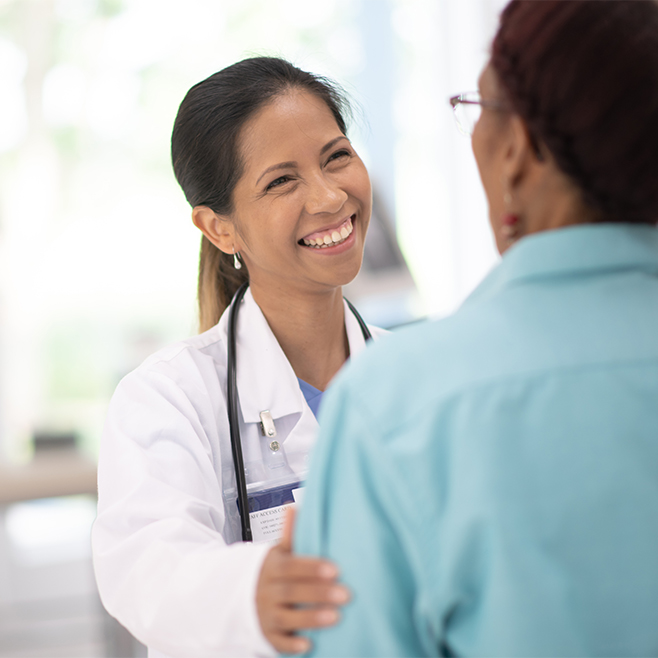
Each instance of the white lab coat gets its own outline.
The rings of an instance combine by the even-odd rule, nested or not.
[[[226,503],[225,492],[235,487],[226,403],[227,311],[210,331],[160,350],[120,382],[111,402],[100,450],[98,516],[92,532],[94,570],[104,607],[149,648],[149,656],[213,657],[228,656],[276,656],[276,652],[261,633],[255,605],[255,590],[261,564],[270,546],[241,543],[238,516],[227,514],[235,505]],[[238,316],[237,341],[237,378],[243,451],[249,481],[266,476],[269,444],[259,431],[260,411],[270,410],[292,477],[305,478],[308,455],[316,437],[317,422],[300,389],[297,378],[248,289]],[[365,341],[355,317],[345,305],[346,330],[352,357],[364,349]],[[372,328],[375,337],[383,332]]]

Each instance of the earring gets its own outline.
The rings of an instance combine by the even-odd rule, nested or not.
[[[517,234],[519,217],[516,215],[505,213],[501,219],[502,226],[501,227],[501,234],[509,243],[513,243],[519,237]]]
[[[509,190],[506,190],[503,197],[506,209],[505,213],[501,216],[501,234],[510,245],[519,238],[519,216],[511,212],[509,209],[512,203],[512,196]]]
[[[242,268],[242,264],[240,260],[240,256],[239,252],[235,252],[235,250],[233,247],[233,261],[234,267],[236,270],[240,270]]]

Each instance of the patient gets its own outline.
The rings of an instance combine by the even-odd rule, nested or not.
[[[658,3],[621,1],[513,1],[505,9],[476,93],[451,98],[462,131],[472,132],[472,147],[488,202],[491,226],[503,260],[451,318],[410,328],[381,341],[342,374],[324,402],[320,435],[296,536],[296,549],[303,554],[321,554],[336,562],[353,597],[337,627],[311,635],[316,656],[524,656],[655,655],[658,651],[658,214]]]

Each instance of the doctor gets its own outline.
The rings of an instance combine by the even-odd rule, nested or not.
[[[200,335],[162,349],[121,381],[111,402],[99,459],[99,507],[92,538],[95,572],[102,601],[108,611],[149,648],[149,656],[267,656],[305,651],[309,641],[294,634],[298,630],[333,625],[349,594],[337,581],[337,569],[328,561],[291,555],[289,527],[280,541],[286,505],[301,498],[309,453],[317,431],[316,410],[323,391],[347,359],[363,350],[370,331],[344,301],[340,288],[358,274],[372,206],[368,173],[345,133],[344,102],[334,86],[279,59],[258,57],[232,65],[191,88],[181,105],[171,138],[174,172],[192,208],[193,221],[203,234],[199,272]],[[232,424],[229,420],[230,397],[236,398]],[[227,360],[232,342],[236,352]]]

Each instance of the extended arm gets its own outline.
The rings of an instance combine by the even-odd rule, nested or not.
[[[120,385],[112,401],[102,443],[99,470],[99,514],[93,530],[94,565],[101,598],[106,608],[142,642],[172,656],[204,656],[275,655],[259,628],[255,602],[256,583],[268,547],[243,544],[227,545],[222,535],[225,521],[221,487],[218,481],[209,440],[201,418],[206,409],[193,407],[187,396],[168,379],[157,373],[147,376],[131,376]]]

